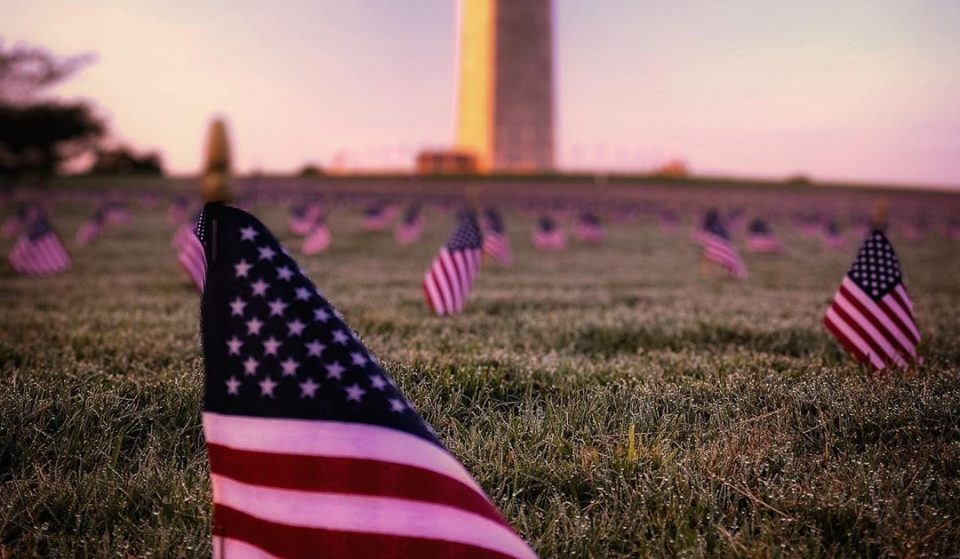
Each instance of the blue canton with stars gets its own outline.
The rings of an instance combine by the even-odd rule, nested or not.
[[[718,237],[728,240],[730,239],[729,235],[719,215],[715,210],[711,210],[705,217],[704,222],[704,230]]]
[[[450,252],[472,249],[480,249],[483,245],[483,237],[477,221],[476,215],[471,210],[465,210],[460,213],[460,220],[457,228],[448,240],[446,247]]]
[[[504,232],[504,227],[502,219],[498,211],[493,208],[488,208],[485,213],[485,217],[487,221],[487,224],[491,231],[501,234]]]
[[[899,261],[888,238],[879,230],[875,230],[868,235],[860,249],[848,274],[851,280],[875,301],[881,299],[896,288],[902,282],[902,275]]]
[[[544,216],[539,219],[538,224],[539,230],[547,232],[553,231],[556,227],[554,220],[548,216]]]
[[[207,204],[199,220],[197,231],[207,258],[207,275],[201,308],[201,323],[206,373],[205,410],[222,414],[374,424],[405,431],[441,446],[432,431],[401,394],[397,386],[344,321],[341,315],[320,293],[266,227],[249,213],[218,203]]]

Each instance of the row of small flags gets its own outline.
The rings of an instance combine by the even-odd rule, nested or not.
[[[60,273],[70,268],[72,261],[65,245],[54,229],[44,207],[40,204],[22,204],[15,213],[6,220],[0,228],[4,237],[18,237],[8,256],[9,265],[17,274],[29,276],[42,276]],[[85,246],[98,239],[108,226],[127,226],[131,221],[131,216],[123,204],[110,202],[100,205],[90,219],[82,223],[75,236],[76,246]]]
[[[184,261],[203,293],[200,316],[205,373],[202,421],[209,460],[213,502],[212,543],[215,558],[275,556],[421,557],[536,558],[534,550],[514,531],[463,465],[452,455],[340,313],[319,291],[267,227],[247,212],[215,202],[176,232],[174,244],[195,251]],[[870,232],[826,313],[825,326],[853,356],[873,368],[908,367],[918,362],[919,335],[898,259],[882,230]],[[479,220],[471,211],[460,212],[457,227],[424,276],[424,290],[430,307],[439,315],[458,313],[466,303],[491,237],[505,239],[500,214],[488,209]],[[14,268],[45,262],[59,250],[70,261],[42,211],[32,213],[10,256]],[[706,256],[736,276],[740,265],[720,215],[707,214],[698,237]],[[317,223],[305,231],[308,239]]]
[[[460,313],[465,307],[485,254],[502,267],[512,264],[512,253],[500,214],[490,207],[479,219],[470,211],[462,212],[457,227],[446,244],[442,246],[424,276],[423,288],[428,307],[439,316]],[[903,310],[885,323],[877,315],[858,306],[859,315],[848,308],[830,310],[828,329],[860,361],[877,368],[912,364],[919,335],[912,318],[912,308],[905,290],[896,290],[898,306],[888,308]],[[12,269],[20,275],[47,275],[61,272],[71,267],[70,255],[51,225],[44,208],[38,204],[26,204],[1,226],[5,236],[20,233],[8,257]],[[693,238],[702,248],[704,261],[716,265],[732,278],[745,279],[747,270],[719,212],[707,211]],[[304,236],[302,250],[307,256],[325,250],[332,238],[322,207],[315,204],[291,207],[288,225],[291,231]],[[181,223],[172,239],[178,263],[198,289],[203,290],[207,267],[202,248],[194,232],[198,221],[193,219]],[[98,238],[106,226],[128,224],[132,216],[122,203],[106,203],[98,207],[91,218],[82,224],[76,234],[76,244],[83,246]],[[550,216],[543,215],[532,233],[532,244],[541,251],[563,250],[567,242],[564,232]],[[747,251],[778,254],[784,248],[765,221],[756,219],[747,225]],[[395,239],[402,244],[416,242],[423,230],[423,216],[419,203],[409,206],[395,230]],[[588,242],[601,242],[604,236],[601,221],[593,214],[583,212],[575,230],[579,238]],[[382,205],[373,205],[364,212],[364,225],[385,228],[392,222],[383,215],[397,212]],[[857,278],[852,269],[841,291],[848,302]],[[823,243],[839,243],[835,225],[829,222]],[[176,200],[168,215],[176,217],[186,212],[186,205]],[[877,271],[869,270],[870,275],[865,281],[876,282]],[[893,250],[881,231],[885,250]],[[673,227],[672,215],[663,217],[669,227]],[[899,264],[893,255],[895,271],[899,278]],[[881,349],[897,347],[896,355]],[[869,340],[881,340],[884,345],[874,345]],[[877,244],[876,230],[869,237]],[[887,292],[880,288],[881,299]]]

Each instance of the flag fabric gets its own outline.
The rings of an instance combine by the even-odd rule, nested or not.
[[[532,234],[532,243],[535,248],[542,251],[556,251],[563,250],[566,246],[566,237],[564,232],[550,216],[543,216],[539,220],[537,225]]]
[[[768,223],[764,220],[760,218],[756,218],[748,225],[746,245],[748,251],[755,253],[760,253],[775,254],[783,251],[783,246],[774,234]]]
[[[735,279],[745,279],[747,275],[747,269],[731,240],[716,211],[708,214],[699,237],[702,244],[704,257],[707,261],[717,264]]]
[[[132,222],[132,216],[129,210],[125,204],[118,202],[108,202],[101,207],[104,214],[105,224],[121,226],[129,226]]]
[[[802,235],[810,237],[815,236],[823,230],[823,223],[820,215],[815,213],[804,213],[795,215],[794,225],[797,232]]]
[[[469,210],[462,213],[457,227],[446,244],[441,247],[430,268],[426,271],[422,284],[428,306],[439,316],[455,314],[463,310],[471,292],[474,280],[480,269],[483,251],[483,237],[473,213]]]
[[[484,212],[483,229],[483,252],[489,256],[496,263],[501,266],[506,267],[511,266],[513,261],[512,251],[509,239],[506,234],[503,221],[499,212],[493,208],[489,208]]]
[[[288,227],[291,233],[300,236],[305,236],[311,232],[314,228],[315,223],[321,218],[321,208],[315,205],[301,204],[296,204],[291,206],[288,221]]]
[[[375,203],[368,206],[364,211],[364,215],[362,223],[362,227],[367,231],[374,232],[382,231],[388,227],[393,216],[385,204],[379,203]]]
[[[671,210],[667,209],[658,213],[658,221],[662,232],[667,233],[674,233],[679,225],[679,219],[676,213]]]
[[[420,239],[423,229],[423,219],[419,204],[413,204],[408,209],[400,223],[397,226],[394,233],[395,241],[399,244],[403,245],[415,243]]]
[[[38,213],[34,215],[21,233],[8,256],[8,261],[15,272],[22,275],[35,276],[51,275],[67,270],[71,265],[71,259],[65,247],[47,219],[44,215]]]
[[[710,223],[721,221],[719,214],[716,210],[711,209],[706,212],[697,226],[695,223],[691,238],[693,243],[703,246],[706,244],[709,234],[707,230]]]
[[[176,232],[172,243],[176,251],[177,260],[178,264],[187,276],[201,292],[203,292],[206,273],[206,260],[203,248],[198,238],[199,221],[182,225]]]
[[[205,370],[204,434],[207,446],[213,492],[213,556],[230,559],[248,557],[414,558],[427,557],[534,558],[534,553],[508,525],[473,478],[447,450],[376,359],[273,236],[255,217],[222,204],[208,204],[202,213],[200,235],[209,264],[200,313]]]
[[[956,218],[949,218],[946,225],[945,232],[947,238],[951,240],[960,240],[960,219]]]
[[[103,232],[106,226],[107,221],[107,217],[103,208],[98,208],[92,217],[81,224],[75,235],[75,243],[79,246],[85,246],[96,240]]]
[[[324,218],[317,218],[302,244],[302,252],[306,255],[313,255],[325,251],[330,245],[332,240],[332,236]]]
[[[181,196],[175,197],[168,210],[167,217],[168,222],[172,224],[181,224],[188,216],[188,203],[185,197]]]
[[[605,235],[605,230],[599,216],[591,212],[583,212],[579,218],[575,228],[575,233],[578,239],[584,242],[594,244],[603,242]]]
[[[33,203],[22,203],[17,206],[16,211],[7,218],[0,227],[0,234],[4,238],[12,238],[17,236],[32,219],[41,213],[40,206]]]
[[[822,243],[825,248],[832,249],[840,249],[845,247],[847,243],[843,236],[841,235],[839,227],[835,220],[831,220],[826,225],[823,231]]]
[[[899,261],[890,242],[882,231],[876,229],[868,235],[834,297],[824,317],[824,325],[852,356],[862,363],[880,371],[888,367],[905,368],[918,362],[917,351],[920,336],[913,313],[913,305],[904,285]]]

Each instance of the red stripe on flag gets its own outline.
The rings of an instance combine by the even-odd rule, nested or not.
[[[890,331],[880,318],[875,314],[878,312],[885,312],[878,308],[868,308],[846,285],[841,284],[839,294],[850,304],[860,312],[881,335],[889,346],[901,354],[905,359],[910,360],[913,358],[913,349],[903,344],[894,333]]]
[[[872,336],[868,335],[860,322],[855,320],[838,304],[835,301],[832,308],[837,315],[842,319],[844,323],[856,333],[871,349],[874,355],[878,356],[883,361],[887,361],[882,357],[887,354]]]
[[[843,331],[836,325],[832,321],[829,316],[825,316],[823,322],[825,326],[844,347],[851,354],[859,361],[863,363],[870,363],[869,357],[859,349],[853,341],[849,339]]]
[[[916,332],[916,327],[911,316],[907,315],[906,317],[914,327],[912,329],[895,310],[890,302],[886,301],[886,296],[877,303],[889,319],[896,324],[899,329],[912,341],[914,345],[918,344],[920,339]],[[902,304],[900,309],[903,309]],[[897,304],[895,301],[893,304]]]
[[[284,557],[341,557],[372,558],[376,557],[413,558],[441,557],[463,559],[508,559],[513,556],[472,545],[434,539],[365,532],[354,532],[294,526],[264,521],[229,507],[216,504],[213,516],[213,535],[215,548],[219,538],[229,538],[249,543],[273,555]],[[229,554],[219,554],[225,559],[229,559]]]
[[[447,476],[412,466],[375,460],[352,458],[269,453],[241,450],[208,443],[211,472],[248,484],[306,491],[355,494],[398,498],[429,502],[459,508],[485,517],[505,525],[499,514],[486,497],[467,485]]]

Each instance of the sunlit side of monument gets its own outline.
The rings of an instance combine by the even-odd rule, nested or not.
[[[473,156],[477,172],[540,172],[552,170],[554,166],[552,8],[552,0],[461,0],[459,7],[459,71],[456,152]]]

